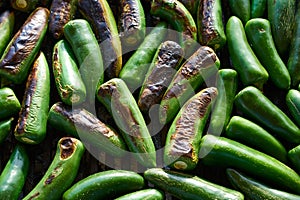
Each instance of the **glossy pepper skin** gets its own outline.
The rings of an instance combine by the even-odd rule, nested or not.
[[[292,169],[286,165],[274,158],[268,155],[247,146],[233,140],[222,137],[218,137],[211,135],[206,135],[201,139],[200,150],[200,159],[203,164],[209,166],[216,166],[229,167],[234,168],[238,170],[242,170],[252,176],[263,180],[267,183],[269,183],[284,190],[288,190],[300,195],[300,178],[298,174]]]
[[[0,144],[2,144],[5,140],[11,131],[12,129],[12,124],[14,119],[12,116],[11,118],[4,120],[0,122]]]
[[[232,13],[232,15],[237,16],[242,22],[244,24],[250,19],[251,15],[251,5],[250,0],[229,0],[229,6]]]
[[[7,163],[0,176],[0,194],[1,192],[0,198],[1,200],[5,200],[9,199],[13,200],[17,200],[22,191],[23,187],[25,183],[29,168],[30,162],[27,152],[26,147],[21,144],[17,144],[14,148],[14,149]]]
[[[288,109],[291,114],[293,118],[293,119],[298,126],[300,126],[300,115],[299,117],[300,109],[300,93],[299,91],[295,89],[290,89],[292,90],[289,90],[286,96],[286,104],[288,108]]]
[[[140,190],[130,193],[127,194],[119,197],[114,200],[131,200],[133,199],[138,200],[142,200],[146,199],[149,200],[163,200],[165,197],[164,193],[162,191],[152,188],[147,188],[149,189],[144,189]]]
[[[31,67],[36,57],[39,52],[41,45],[47,31],[48,25],[48,20],[50,12],[47,8],[42,7],[38,7],[33,11],[24,23],[22,27],[18,31],[10,41],[5,50],[0,60],[0,75],[16,84],[20,84],[24,82],[27,77]]]
[[[228,46],[230,57],[233,67],[238,73],[239,77],[241,81],[244,86],[253,85],[262,91],[263,85],[268,81],[269,75],[256,56],[247,40],[246,34],[242,23],[240,19],[235,16],[231,16],[227,22],[226,27],[227,44]]]
[[[4,87],[0,89],[0,120],[3,120],[16,115],[18,114],[21,108],[21,105],[15,93],[11,88],[7,87]]]
[[[277,88],[287,90],[290,88],[291,82],[291,78],[287,68],[285,64],[278,53],[275,46],[271,30],[270,22],[267,19],[258,18],[252,19],[247,22],[245,26],[245,30],[247,37],[249,43],[255,54],[261,63],[267,71],[269,75],[269,78]]]
[[[300,199],[300,196],[275,189],[250,177],[235,170],[230,168],[229,167],[226,171],[227,176],[234,188],[242,192],[245,196],[245,198],[250,199],[257,200],[262,199],[283,200],[281,199],[290,200],[296,200]]]
[[[78,0],[78,7],[80,12],[84,17],[90,24],[99,44],[102,55],[104,68],[104,75],[106,80],[113,78],[118,77],[120,72],[122,68],[122,49],[121,42],[118,31],[115,18],[109,4],[108,4],[107,0]]]
[[[299,145],[295,147],[288,152],[288,157],[290,161],[291,161],[293,166],[298,173],[300,173],[300,145]]]
[[[267,0],[251,0],[250,15],[251,19],[254,18],[258,18],[263,17],[267,9]]]
[[[84,146],[80,140],[70,137],[63,137],[58,141],[55,155],[50,165],[42,178],[38,184],[33,188],[31,192],[24,197],[23,200],[44,199],[54,200],[55,199],[60,199],[63,193],[70,187],[72,183],[76,178],[82,156],[85,150]]]
[[[197,38],[197,27],[195,22],[191,14],[186,8],[180,1],[166,0],[155,0],[151,2],[151,6],[150,13],[153,15],[165,20],[173,26],[175,30],[179,32],[179,42],[184,50],[186,56],[188,57],[195,51]]]
[[[259,124],[268,131],[272,132],[277,135],[281,138],[292,143],[300,144],[300,130],[288,116],[280,109],[267,98],[261,91],[256,88],[252,86],[248,86],[239,92],[236,96],[234,102],[236,109],[241,112],[246,116]]]
[[[113,117],[115,122],[119,129],[130,151],[133,152],[138,162],[142,165],[146,167],[156,167],[156,154],[155,147],[148,129],[144,119],[132,94],[123,80],[119,78],[115,78],[106,82],[99,86],[97,90],[97,99],[103,104]]]
[[[209,115],[210,113],[213,102],[219,93],[215,87],[210,87],[202,90],[189,99],[183,106],[178,113],[172,123],[167,134],[165,145],[164,154],[164,164],[178,170],[191,170],[195,168],[198,162],[199,147],[201,138]]]
[[[13,8],[19,11],[24,12],[30,12],[37,8],[38,4],[39,4],[39,0],[10,0],[10,4],[12,7]]]
[[[15,22],[15,15],[13,11],[9,11],[9,10],[2,12],[0,15],[0,58],[10,40],[12,35]]]
[[[288,162],[287,161],[287,151],[281,142],[260,126],[249,120],[239,116],[233,116],[230,120],[226,128],[225,134],[228,138],[244,144],[255,149],[256,149],[273,157],[284,163]]]
[[[47,119],[49,107],[50,97],[50,76],[49,67],[43,52],[40,52],[32,67],[26,83],[25,93],[24,94],[21,109],[19,115],[18,121],[14,131],[15,138],[21,142],[29,144],[37,144],[43,141],[46,135],[47,125]]]

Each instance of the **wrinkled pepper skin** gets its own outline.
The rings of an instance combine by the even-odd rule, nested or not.
[[[54,77],[57,90],[61,99],[65,104],[70,105],[77,105],[85,101],[86,97],[86,89],[81,77],[79,70],[77,65],[75,56],[69,44],[66,40],[62,39],[55,44],[53,49],[52,60],[52,69]]]
[[[11,88],[7,87],[2,87],[4,88],[0,88],[0,120],[3,120],[13,116],[16,116],[19,112],[21,108],[21,105],[15,93]]]
[[[97,90],[97,97],[99,101],[103,104],[113,117],[115,122],[119,129],[130,151],[131,152],[136,153],[135,156],[140,164],[146,167],[156,167],[156,156],[155,147],[148,129],[144,119],[132,94],[123,80],[118,78],[114,78],[106,82],[99,86]]]
[[[65,192],[62,197],[63,200],[70,200],[91,199],[106,199],[115,197],[138,190],[142,189],[145,185],[144,178],[140,175],[132,171],[122,170],[109,170],[95,173],[81,180],[76,183]]]
[[[123,150],[127,149],[126,145],[122,137],[114,130],[102,122],[94,115],[88,111],[83,108],[76,108],[66,105],[61,102],[53,104],[49,111],[48,118],[48,124],[52,127],[66,134],[69,134],[73,137],[79,138],[83,143],[92,145],[101,151],[104,151],[115,157],[120,157],[124,155]]]
[[[246,34],[242,23],[240,19],[235,16],[231,16],[227,22],[226,26],[226,30],[227,42],[230,58],[232,62],[233,67],[238,73],[239,77],[241,81],[244,86],[253,85],[262,91],[263,85],[268,81],[269,75],[265,68],[262,65],[256,56],[247,40]]]
[[[218,137],[211,135],[206,135],[201,139],[200,150],[200,160],[204,165],[208,166],[229,167],[244,171],[246,173],[256,178],[263,180],[267,183],[274,185],[279,188],[290,191],[296,194],[300,194],[300,176],[292,169],[283,163],[272,157],[268,155],[242,144],[233,140],[223,137]]]
[[[298,126],[300,126],[300,92],[298,90],[292,89],[290,90],[289,90],[286,96],[286,104],[288,108],[288,109],[291,114],[293,118],[293,119]]]
[[[234,102],[236,109],[241,112],[246,116],[253,120],[255,122],[259,124],[268,131],[272,132],[274,134],[278,135],[282,139],[293,143],[300,144],[300,130],[288,116],[279,108],[268,99],[261,91],[256,88],[252,86],[248,86],[239,92],[236,96]]]
[[[142,86],[139,94],[138,103],[139,108],[144,112],[148,112],[153,105],[158,104],[161,100],[163,95],[180,65],[180,64],[183,59],[184,54],[182,49],[179,44],[173,41],[168,40],[162,43],[158,48],[154,56],[145,78],[144,82]]]
[[[238,83],[238,75],[236,71],[232,69],[222,69],[218,71],[218,72],[216,80],[216,86],[218,91],[218,95],[212,107],[212,114],[211,114],[209,127],[207,133],[215,135],[219,134],[219,135],[223,133],[230,119],[233,108],[234,97],[235,97],[237,91]]]
[[[209,46],[215,50],[217,50],[221,48],[225,45],[226,41],[226,37],[224,29],[224,27],[222,19],[222,9],[221,0],[200,0],[199,5],[197,13],[197,18],[198,36],[199,44]]]
[[[155,16],[159,17],[164,20],[171,24],[174,29],[179,32],[179,42],[182,47],[184,50],[186,57],[189,57],[195,50],[195,49],[197,42],[197,27],[195,22],[191,14],[186,8],[180,1],[166,0],[155,0],[151,2],[151,6],[150,13]]]
[[[0,75],[16,84],[20,84],[24,82],[29,74],[30,68],[39,52],[41,45],[47,31],[48,25],[48,20],[50,12],[47,8],[39,7],[33,11],[24,23],[22,27],[18,31],[10,41],[5,50],[0,60]]]
[[[104,73],[105,79],[109,80],[109,79],[113,78],[118,77],[120,72],[122,68],[122,48],[120,39],[115,19],[111,9],[107,1],[105,0],[79,0],[78,3],[79,11],[90,24],[97,39],[102,54],[104,69]]]
[[[290,48],[288,57],[287,66],[289,72],[291,77],[291,85],[294,87],[298,87],[298,86],[300,82],[300,3],[297,4],[297,9],[296,13],[295,20],[294,30],[292,35]]]
[[[227,176],[234,188],[242,192],[245,196],[245,198],[249,199],[258,200],[264,199],[277,200],[296,200],[300,199],[300,196],[275,189],[268,186],[254,179],[235,170],[230,168],[226,170]]]
[[[218,94],[218,90],[214,87],[210,87],[202,90],[189,99],[183,106],[178,113],[175,118],[171,125],[167,134],[165,145],[164,154],[164,164],[178,170],[191,170],[195,168],[198,162],[199,147],[201,138],[209,115],[210,114],[211,106]]]
[[[32,67],[27,81],[20,112],[17,124],[14,131],[15,138],[19,141],[24,143],[31,144],[37,144],[43,141],[46,135],[47,125],[47,119],[49,107],[50,97],[50,74],[48,64],[45,57],[44,53],[40,52]]]
[[[3,200],[17,200],[19,197],[21,193],[24,186],[29,169],[30,161],[27,152],[26,147],[21,144],[17,144],[14,148],[14,149],[7,163],[0,176],[0,194],[1,192],[0,199]]]
[[[290,161],[291,161],[293,166],[298,173],[300,173],[300,145],[299,145],[295,147],[288,152],[288,157]]]
[[[50,9],[49,24],[49,31],[53,38],[57,40],[62,38],[63,36],[63,28],[65,24],[74,18],[75,13],[77,9],[77,0],[52,0]]]
[[[9,11],[7,10],[0,14],[0,57],[1,57],[4,51],[10,40],[12,35],[15,22],[15,15],[13,11]]]
[[[8,136],[12,129],[12,125],[14,118],[12,117],[8,119],[0,122],[0,144],[2,144]]]
[[[239,200],[243,200],[244,198],[243,194],[239,192],[216,184],[205,180],[196,176],[179,172],[169,170],[165,170],[160,168],[152,168],[145,171],[144,174],[145,179],[152,183],[156,187],[165,191],[180,199],[193,200],[199,199],[200,200],[213,200],[218,199]]]
[[[287,55],[290,48],[291,41],[294,29],[295,19],[296,4],[296,0],[267,0],[267,18],[270,22],[275,45],[277,50],[279,54],[282,58],[284,60]]]
[[[230,120],[226,128],[225,134],[227,138],[231,139],[244,144],[252,148],[256,149],[273,157],[284,163],[288,162],[287,161],[287,152],[285,148],[278,139],[277,139],[268,132],[258,125],[249,120],[246,119],[239,116],[233,116]]]
[[[130,90],[134,90],[143,85],[144,79],[149,68],[151,62],[159,46],[166,36],[167,32],[167,24],[164,22],[160,22],[154,27],[139,46],[134,53],[125,64],[122,69],[120,73],[119,78],[125,81]]]
[[[203,82],[207,81],[216,74],[220,66],[220,61],[213,49],[207,46],[202,46],[191,56],[183,63],[176,73],[166,91],[164,94],[160,103],[159,114],[159,119],[161,124],[165,124],[171,122],[179,111],[181,106],[191,97],[200,86]]]
[[[122,44],[123,49],[137,47],[143,40],[146,34],[146,20],[143,6],[142,5],[140,0],[121,0],[120,3],[120,15],[118,23],[118,27]]]
[[[60,199],[65,191],[69,188],[75,179],[79,168],[81,159],[85,150],[84,146],[80,140],[70,137],[63,137],[58,141],[55,155],[50,165],[44,175],[34,188],[22,199],[24,200],[43,199],[47,199],[51,200]]]
[[[98,85],[104,82],[104,72],[103,61],[101,51],[99,45],[90,25],[87,20],[81,19],[73,19],[67,23],[64,27],[64,35],[67,40],[71,46],[72,49],[78,62],[80,74],[85,85],[87,95],[86,100],[87,104],[95,102],[96,89]]]
[[[269,75],[269,78],[277,88],[287,90],[290,88],[291,82],[291,78],[288,70],[285,64],[280,57],[276,49],[272,35],[270,22],[267,19],[257,18],[256,19],[252,19],[247,22],[245,26],[245,30],[248,41],[255,54],[261,63],[267,71]]]

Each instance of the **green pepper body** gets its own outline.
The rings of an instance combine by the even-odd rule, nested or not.
[[[86,99],[89,104],[95,102],[95,98],[96,90],[97,86],[103,83],[104,77],[104,72],[102,55],[100,49],[99,45],[90,25],[86,20],[82,19],[75,19],[68,22],[64,27],[64,35],[67,40],[71,46],[79,65],[79,69],[81,76],[86,88],[87,97]]]
[[[6,119],[10,117],[14,116],[18,114],[21,108],[20,102],[19,101],[15,94],[15,93],[11,88],[7,87],[2,87],[4,88],[0,88],[0,120]]]
[[[251,15],[251,5],[250,0],[229,0],[229,6],[232,13],[232,15],[236,16],[237,17],[241,20],[243,24],[247,24],[245,23],[250,19]]]
[[[116,197],[131,192],[142,189],[145,185],[144,178],[140,175],[136,173],[131,171],[121,170],[108,170],[93,174],[77,182],[64,193],[62,199],[65,200],[94,199],[92,198],[100,199],[104,199]]]
[[[300,130],[288,116],[278,107],[267,98],[261,91],[256,88],[252,86],[248,86],[239,92],[236,96],[234,101],[236,109],[243,113],[243,114],[262,126],[262,127],[285,140],[294,143],[300,143]]]
[[[138,191],[127,194],[119,197],[114,200],[146,200],[144,199],[151,200],[163,200],[164,198],[164,193],[158,190],[153,188],[149,188],[149,189],[138,190]]]
[[[150,13],[153,15],[165,20],[173,26],[175,30],[179,32],[179,42],[184,50],[186,56],[188,57],[195,51],[197,38],[197,27],[195,22],[191,14],[187,9],[180,1],[166,0],[155,0],[151,2],[151,6]]]
[[[81,77],[78,67],[76,63],[76,59],[72,50],[70,46],[67,41],[63,39],[56,43],[53,50],[52,61],[52,68],[54,76],[56,87],[61,99],[65,104],[70,105],[74,105],[79,104],[85,101],[86,95],[86,89]]]
[[[25,183],[29,168],[29,159],[25,146],[20,145],[22,144],[17,144],[14,148],[13,152],[10,156],[9,160],[5,166],[0,176],[0,194],[1,192],[0,199],[3,200],[17,200],[19,197],[21,193]]]
[[[209,115],[210,114],[211,106],[218,93],[217,89],[215,87],[211,87],[202,90],[189,99],[183,106],[178,113],[175,118],[171,125],[167,134],[165,145],[164,154],[164,164],[173,168],[180,170],[191,170],[195,168],[198,162],[199,147],[201,138]]]
[[[65,191],[70,187],[72,183],[75,179],[79,168],[81,159],[85,150],[84,146],[80,140],[70,137],[63,137],[58,141],[55,155],[50,165],[44,175],[34,188],[23,198],[23,200],[44,199],[54,200],[55,199],[60,199]]]
[[[287,152],[285,148],[278,139],[277,139],[261,127],[251,121],[241,117],[237,116],[233,116],[230,120],[226,128],[225,136],[231,139],[237,141],[255,149],[256,149],[273,157],[284,163],[288,162],[287,161]]]
[[[205,0],[199,2],[199,6],[198,8],[197,15],[198,39],[200,44],[202,45],[206,45],[211,47],[215,50],[217,50],[221,48],[225,45],[226,41],[226,37],[224,29],[224,27],[222,19],[222,11],[221,0]]]
[[[239,192],[216,184],[205,180],[196,176],[191,175],[174,171],[164,170],[160,168],[153,168],[145,171],[144,174],[145,179],[152,183],[156,187],[165,191],[180,199],[193,200],[213,200],[218,199],[239,200],[243,200],[244,196]]]
[[[217,96],[212,108],[212,113],[210,118],[210,122],[208,130],[208,133],[215,135],[216,134],[221,134],[225,129],[227,124],[228,124],[233,108],[234,97],[235,97],[237,91],[238,81],[238,76],[236,71],[232,69],[222,69],[218,71],[218,73],[216,82],[216,86],[218,90],[218,96]]]
[[[226,25],[226,30],[227,42],[231,61],[233,66],[236,70],[241,81],[244,86],[253,85],[262,90],[264,85],[267,81],[269,77],[268,73],[262,65],[251,48],[249,43],[248,43],[244,27],[240,19],[232,15],[229,19]]]
[[[79,138],[85,143],[93,146],[108,153],[113,156],[119,157],[125,154],[121,151],[127,149],[126,145],[122,137],[114,130],[102,122],[94,115],[88,111],[83,108],[73,108],[62,103],[63,102],[58,102],[53,105],[50,109],[48,116],[48,124],[52,127],[66,134],[69,134],[74,137]]]
[[[288,70],[285,64],[280,57],[276,49],[272,35],[270,23],[267,19],[259,18],[255,18],[257,19],[252,19],[247,22],[245,26],[245,30],[247,37],[249,43],[258,59],[267,71],[269,75],[269,77],[276,87],[287,90],[290,88],[291,82],[291,78]]]
[[[295,19],[296,4],[296,0],[275,0],[277,1],[272,0],[268,0],[267,3],[267,14],[268,12],[267,19],[270,21],[272,33],[275,45],[277,50],[279,54],[282,58],[284,61],[289,51],[292,37],[294,29]]]
[[[288,157],[296,171],[299,173],[300,173],[300,145],[297,146],[289,151],[288,153]]]
[[[44,53],[40,52],[32,67],[26,83],[26,86],[18,121],[14,131],[15,138],[20,141],[25,143],[32,144],[37,144],[43,141],[46,135],[47,123],[47,119],[49,107],[50,97],[50,74],[48,65]]]
[[[214,50],[207,46],[202,46],[191,56],[183,63],[176,73],[166,91],[164,94],[160,103],[159,115],[159,119],[162,125],[171,121],[172,121],[177,114],[181,107],[195,92],[199,88],[201,84],[208,80],[215,74],[216,74],[220,66],[220,61]]]
[[[282,191],[275,189],[274,189],[243,174],[233,169],[227,169],[226,171],[228,179],[229,179],[234,188],[242,192],[245,196],[245,198],[253,200],[260,200],[264,199],[273,200],[296,200],[300,199],[300,196]]]
[[[200,0],[179,0],[186,8],[190,13],[192,16],[196,16],[198,7]]]
[[[49,31],[53,38],[57,39],[61,39],[63,36],[63,28],[65,24],[74,18],[75,13],[77,9],[77,0],[52,0],[51,3],[49,21]]]
[[[30,68],[36,57],[39,52],[43,40],[46,34],[48,26],[49,11],[47,8],[39,7],[33,11],[24,23],[22,27],[18,31],[10,41],[5,50],[0,60],[0,75],[16,84],[20,84],[26,81]]]
[[[286,104],[288,108],[288,109],[292,116],[295,122],[299,127],[300,125],[300,92],[298,90],[292,89],[290,90],[289,90],[286,96]]]
[[[122,43],[123,49],[130,47],[137,47],[143,40],[145,36],[146,32],[146,20],[143,6],[142,5],[140,0],[121,0],[120,3],[121,4],[120,15],[118,23],[119,30]]]
[[[15,22],[15,15],[13,11],[8,11],[8,10],[1,13],[0,18],[0,57],[1,57],[6,47],[10,40],[12,35]]]
[[[171,81],[177,70],[183,58],[183,51],[180,45],[173,41],[168,40],[162,43],[158,48],[154,56],[145,78],[144,82],[142,86],[139,94],[138,105],[142,112],[148,112],[151,107],[156,104],[159,104],[161,100],[163,95]]]
[[[12,127],[12,123],[14,119],[12,116],[11,118],[0,122],[0,144],[2,144],[5,140],[11,131]]]
[[[121,43],[116,23],[114,16],[110,7],[106,0],[78,0],[78,6],[81,13],[90,24],[94,32],[101,50],[103,60],[104,70],[104,75],[107,80],[112,79],[110,78],[118,77],[122,67],[122,50]]]
[[[167,33],[167,25],[164,21],[157,24],[145,38],[143,42],[140,44],[138,48],[125,64],[122,69],[120,73],[119,77],[124,80],[130,89],[136,89],[141,86],[143,82],[152,60],[159,46],[164,39]]]
[[[210,166],[229,167],[244,171],[246,173],[255,177],[263,180],[267,183],[273,184],[280,188],[284,190],[289,190],[295,193],[300,194],[300,176],[292,169],[286,165],[274,158],[270,156],[259,151],[237,142],[223,137],[218,137],[211,135],[206,135],[201,139],[200,150],[200,157],[203,159],[199,160],[205,165]]]
[[[259,18],[264,16],[265,12],[267,9],[267,0],[251,0],[250,15],[251,19],[254,18]]]
[[[148,129],[144,119],[133,96],[129,90],[126,84],[123,80],[118,78],[114,78],[100,85],[97,91],[97,97],[99,101],[103,104],[113,117],[115,122],[119,129],[130,151],[133,152],[136,157],[138,162],[142,165],[146,167],[152,167],[156,166],[156,156],[155,147]]]
[[[287,64],[287,67],[291,77],[291,85],[295,87],[299,85],[300,81],[300,3],[298,3],[297,6],[297,10],[295,16],[295,21],[294,30],[291,38],[291,42],[289,52]]]

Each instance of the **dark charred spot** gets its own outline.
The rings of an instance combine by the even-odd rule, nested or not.
[[[61,150],[60,156],[62,159],[66,159],[72,155],[76,147],[76,145],[75,141],[74,141],[70,138],[65,138],[65,139],[61,141],[60,146],[60,152]]]
[[[141,12],[137,3],[133,0],[121,0],[121,8],[122,10],[120,18],[120,32],[123,32],[125,37],[129,35],[134,31],[140,29],[141,25],[140,17],[139,19],[140,14],[139,13]]]
[[[103,97],[111,96],[114,95],[112,94],[117,95],[116,93],[118,93],[116,87],[115,83],[111,82],[107,83],[102,85],[101,86],[98,91],[98,96]]]
[[[176,126],[175,131],[171,137],[171,142],[172,146],[169,153],[172,155],[178,156],[184,155],[184,156],[193,158],[195,150],[192,144],[193,140],[198,132],[197,127],[195,127],[195,123],[196,123],[207,114],[207,111],[212,101],[216,97],[217,93],[216,88],[207,88],[196,96],[189,102],[185,106],[180,118],[176,122]]]
[[[46,179],[45,184],[48,185],[52,182],[55,177],[56,176],[52,174]]]
[[[40,195],[40,193],[38,192],[34,194],[28,199],[30,200],[34,199]]]

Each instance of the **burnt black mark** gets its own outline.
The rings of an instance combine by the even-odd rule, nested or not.
[[[61,142],[59,148],[60,146],[60,156],[62,159],[66,159],[70,157],[70,155],[71,157],[76,148],[76,141],[72,140],[72,138],[64,138]]]
[[[28,199],[30,200],[34,199],[40,195],[40,193],[38,192],[34,194]]]
[[[120,26],[120,32],[123,32],[129,34],[134,31],[140,29],[141,25],[140,12],[139,7],[136,1],[134,0],[121,0],[121,7]]]

